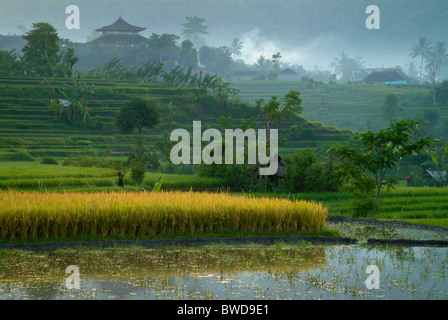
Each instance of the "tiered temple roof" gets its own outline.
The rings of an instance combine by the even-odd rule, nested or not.
[[[146,41],[146,38],[142,36],[138,33],[146,29],[146,28],[135,26],[128,23],[120,17],[113,23],[113,24],[94,30],[98,32],[102,32],[102,35],[91,42],[100,42],[113,45],[121,43],[127,43],[131,45],[136,45],[139,43]]]

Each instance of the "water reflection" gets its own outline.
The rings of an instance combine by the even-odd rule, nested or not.
[[[271,246],[254,245],[250,246],[210,246],[194,248],[166,248],[157,250],[119,249],[96,251],[68,251],[52,253],[4,253],[0,255],[0,299],[366,299],[447,299],[448,282],[446,276],[448,261],[448,250],[444,248],[387,248],[360,246],[307,246],[281,245]],[[81,273],[81,290],[68,290],[65,286],[65,268],[69,265],[77,265]],[[366,266],[376,264],[381,270],[380,290],[367,290],[365,283],[367,277]]]

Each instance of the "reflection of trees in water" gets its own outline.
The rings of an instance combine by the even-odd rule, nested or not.
[[[296,299],[316,297],[337,299],[370,298],[378,299],[442,297],[446,297],[446,267],[448,260],[445,248],[419,248],[360,246],[286,246],[210,247],[191,249],[168,248],[157,250],[114,250],[57,253],[57,255],[41,254],[0,255],[0,299],[20,299],[24,297],[31,299],[205,299],[219,298],[224,299]],[[65,289],[65,267],[73,262],[81,268],[81,291]],[[368,291],[365,287],[366,274],[365,269],[368,264],[379,265],[382,279],[380,291]]]
[[[25,286],[23,290],[23,295],[29,299],[40,299],[47,300],[56,299],[58,298],[58,294],[60,291],[59,284],[49,283],[41,283],[39,284],[35,284],[30,287]]]
[[[66,278],[65,270],[68,265],[76,265],[80,268],[81,277],[94,276],[99,278],[132,275],[140,273],[145,275],[156,274],[167,274],[206,272],[213,272],[236,273],[246,271],[261,271],[266,270],[295,271],[312,269],[325,262],[325,248],[316,246],[268,246],[228,247],[168,248],[145,250],[113,250],[59,253],[53,253],[0,256],[0,275],[5,279],[17,279],[18,281],[26,279],[59,280]]]
[[[54,253],[36,253],[0,256],[0,279],[7,279],[8,283],[13,284],[17,287],[22,288],[21,292],[31,299],[56,299],[61,297],[67,290],[64,285],[66,279],[69,275],[65,273],[66,266],[75,265],[79,267],[83,291],[88,291],[93,288],[116,298],[128,297],[129,293],[137,287],[147,289],[153,286],[159,287],[181,286],[195,288],[194,281],[202,278],[213,277],[215,284],[234,276],[242,277],[255,272],[268,272],[271,276],[293,274],[300,271],[313,270],[326,263],[325,248],[313,246],[261,246],[233,247],[227,246],[188,248],[167,248],[147,250],[133,250],[73,251]],[[214,286],[203,279],[200,286],[212,289]]]

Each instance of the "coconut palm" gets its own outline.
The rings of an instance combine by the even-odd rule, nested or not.
[[[431,82],[433,91],[433,104],[436,105],[436,84],[437,80],[440,75],[441,70],[444,66],[448,66],[448,61],[447,44],[444,42],[438,41],[435,46],[430,48],[427,54],[426,60],[427,62],[425,70],[427,71],[427,76]]]
[[[191,40],[197,48],[204,44],[204,40],[201,36],[208,34],[207,27],[203,24],[206,20],[202,18],[194,16],[186,17],[187,22],[183,23],[182,35],[187,39]]]
[[[440,72],[443,67],[448,65],[448,59],[447,46],[446,42],[441,41],[437,41],[437,43],[429,50],[427,60],[431,63],[435,65],[437,70],[438,76],[440,76]]]
[[[416,78],[417,76],[417,72],[416,67],[414,61],[411,61],[407,66],[407,72],[408,76],[412,78]]]
[[[421,57],[420,77],[420,81],[422,79],[423,63],[424,59],[426,59],[430,50],[431,42],[432,41],[428,40],[422,36],[419,39],[418,44],[415,44],[410,54],[410,57],[414,59],[419,56]]]
[[[343,52],[337,57],[336,57],[331,65],[335,70],[336,74],[340,75],[340,81],[345,82],[351,81],[352,75],[354,69],[358,69],[363,67],[364,63],[359,57],[354,58],[350,58],[349,55]]]
[[[233,58],[235,61],[235,56],[239,56],[238,57],[242,56],[242,55],[241,51],[243,47],[244,47],[242,42],[237,38],[234,38],[230,48],[232,55],[233,53]]]

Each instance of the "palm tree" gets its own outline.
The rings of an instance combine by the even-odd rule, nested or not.
[[[439,77],[440,76],[440,72],[443,67],[448,65],[448,59],[447,46],[446,42],[441,41],[437,41],[437,42],[434,47],[430,48],[428,55],[428,60],[436,66],[438,73]]]
[[[410,57],[414,59],[419,56],[421,56],[420,78],[420,80],[422,79],[423,61],[425,59],[426,59],[430,50],[431,42],[432,41],[428,40],[422,36],[419,39],[418,44],[414,45],[410,54]]]
[[[416,78],[417,74],[417,72],[416,67],[414,61],[410,61],[412,62],[409,62],[407,68],[407,72],[408,76],[412,78]]]
[[[242,56],[241,49],[244,47],[242,42],[237,38],[234,38],[230,48],[233,55],[233,59],[235,60],[235,56]]]
[[[197,48],[204,44],[204,40],[201,36],[208,34],[207,27],[203,24],[206,20],[202,18],[194,16],[186,17],[187,22],[182,24],[183,28],[181,32],[185,38],[190,40],[194,43]]]
[[[441,70],[443,67],[448,65],[448,61],[447,44],[441,41],[437,41],[434,47],[431,47],[428,52],[426,59],[427,61],[426,70],[431,81],[433,89],[433,104],[436,105],[436,85],[437,79],[440,75]]]
[[[340,75],[340,81],[345,82],[351,81],[352,77],[353,70],[356,69],[362,68],[364,63],[359,57],[354,58],[350,58],[349,55],[343,52],[337,57],[336,57],[331,65],[335,70],[336,74]]]
[[[166,104],[169,114],[170,118],[178,109],[178,107],[171,101],[167,104]]]

